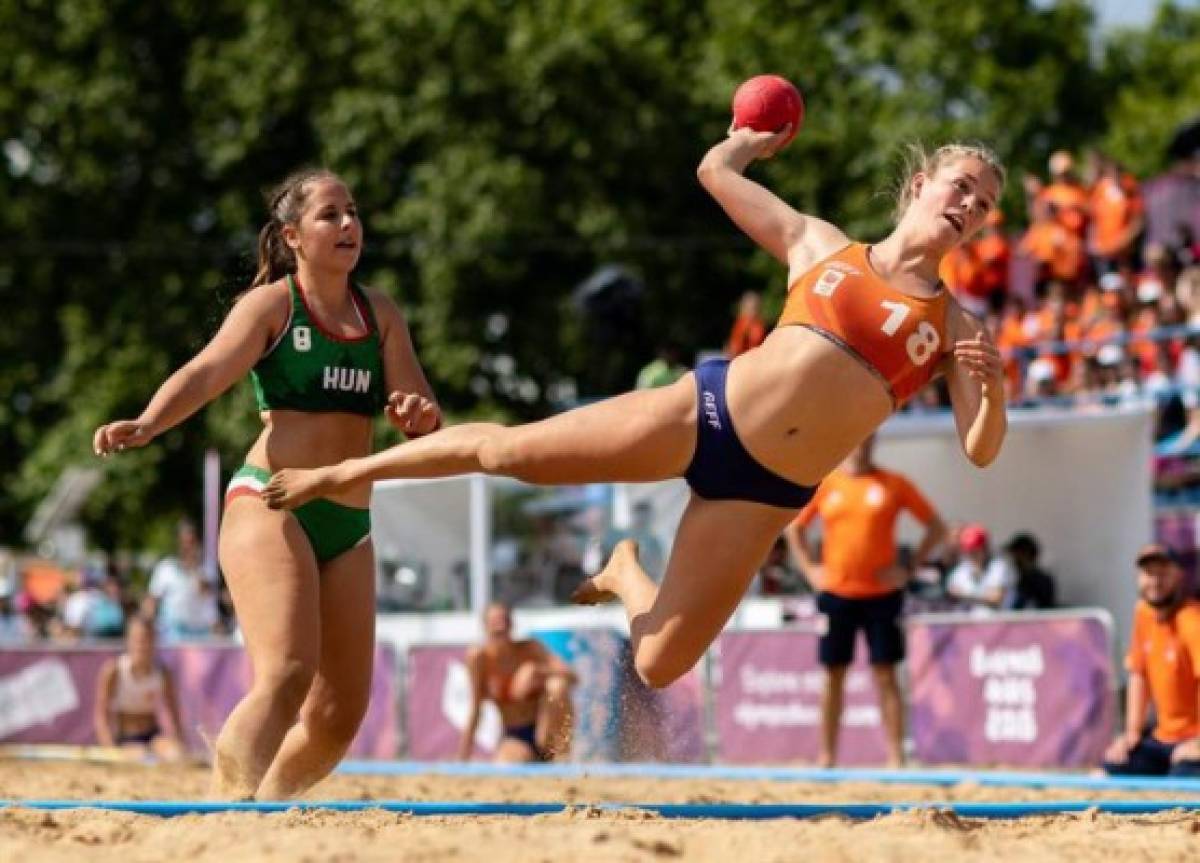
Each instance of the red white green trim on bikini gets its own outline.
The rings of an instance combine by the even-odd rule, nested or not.
[[[270,471],[251,465],[243,465],[234,475],[227,488],[225,498],[227,502],[236,496],[247,495],[260,496],[271,476]]]

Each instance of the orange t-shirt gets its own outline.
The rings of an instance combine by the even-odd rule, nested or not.
[[[917,393],[935,375],[941,357],[952,348],[947,343],[947,308],[949,293],[943,290],[928,298],[910,296],[891,287],[870,265],[866,246],[852,242],[802,273],[791,286],[778,326],[801,325],[823,335],[846,350],[879,378],[898,406]]]
[[[1052,204],[1054,220],[1079,238],[1083,238],[1089,216],[1089,199],[1088,192],[1078,184],[1066,182],[1054,182],[1044,188],[1038,195],[1038,200],[1043,206]]]
[[[1009,313],[1002,318],[998,333],[995,338],[996,346],[1004,358],[1004,367],[1010,393],[1014,395],[1019,394],[1023,357],[1018,350],[1030,344],[1035,340],[1028,337],[1023,321],[1023,317]]]
[[[1145,676],[1157,717],[1153,735],[1164,743],[1174,743],[1200,735],[1200,711],[1197,706],[1200,695],[1200,601],[1188,600],[1166,621],[1158,620],[1156,611],[1145,602],[1139,601],[1135,609],[1132,636],[1126,660],[1127,671]]]
[[[895,524],[901,512],[906,509],[923,524],[928,524],[936,515],[934,509],[909,480],[898,474],[878,468],[868,473],[856,476],[837,469],[823,480],[813,498],[797,517],[797,522],[802,528],[818,518],[822,521],[824,532],[822,562],[825,578],[819,589],[844,597],[859,598],[878,596],[895,591],[897,586],[882,583],[878,576],[880,571],[893,564],[896,558]]]
[[[1097,254],[1103,256],[1115,255],[1123,250],[1129,228],[1133,221],[1142,212],[1143,206],[1140,191],[1135,180],[1127,174],[1119,179],[1104,176],[1091,188],[1090,201],[1092,220],[1092,245]]]
[[[1081,277],[1086,260],[1084,247],[1082,241],[1059,223],[1052,221],[1037,221],[1030,225],[1020,243],[1021,250],[1046,266],[1052,278],[1074,283]]]
[[[1009,241],[1003,234],[997,231],[981,237],[973,243],[973,247],[980,266],[980,280],[985,296],[996,291],[1006,292],[1008,288],[1011,249]]]
[[[974,248],[969,245],[960,245],[950,250],[942,259],[939,265],[939,277],[951,290],[956,295],[985,299],[989,293],[983,282],[984,273]]]

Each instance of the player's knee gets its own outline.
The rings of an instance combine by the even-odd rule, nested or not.
[[[876,684],[879,688],[889,690],[898,689],[895,667],[889,664],[881,664],[879,665],[872,665],[872,673]]]
[[[331,699],[321,704],[306,717],[306,724],[321,737],[331,744],[345,747],[349,745],[357,733],[367,710],[369,695],[360,696],[344,694],[335,699]]]
[[[291,712],[298,710],[310,690],[316,671],[316,663],[301,659],[288,659],[271,668],[265,669],[259,677],[260,685],[267,690],[273,702],[282,709]]]
[[[570,695],[571,685],[569,680],[564,675],[556,674],[548,677],[545,682],[545,693],[548,698],[555,699],[565,699]]]

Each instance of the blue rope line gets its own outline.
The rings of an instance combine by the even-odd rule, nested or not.
[[[1116,815],[1141,815],[1172,811],[1200,811],[1200,801],[1167,800],[1095,800],[998,803],[893,802],[873,804],[849,803],[809,804],[695,804],[615,803],[582,804],[578,808],[598,809],[603,812],[647,811],[665,818],[748,820],[818,817],[836,815],[862,820],[905,811],[948,811],[965,818],[1007,819],[1092,811]],[[233,812],[267,814],[291,811],[332,811],[343,812],[384,811],[417,816],[492,815],[525,816],[560,813],[573,807],[562,803],[502,803],[380,800],[374,801],[236,802],[180,801],[0,800],[0,808],[15,807],[51,811],[85,809],[114,811],[162,817]]]
[[[845,782],[926,785],[945,787],[966,783],[992,787],[1059,788],[1097,791],[1148,791],[1200,793],[1200,779],[1159,777],[1101,776],[1045,772],[844,768],[764,767],[727,765],[719,766],[650,763],[584,763],[504,765],[481,762],[408,762],[347,760],[336,771],[348,775],[407,776],[426,774],[475,777],[536,777],[559,778],[614,777],[802,782],[829,784]]]

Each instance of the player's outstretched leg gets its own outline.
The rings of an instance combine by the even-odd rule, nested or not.
[[[281,470],[273,476],[262,495],[272,508],[293,508],[313,498],[332,495],[365,482],[393,478],[434,478],[480,472],[546,485],[661,480],[682,475],[690,462],[695,445],[696,397],[694,376],[690,374],[670,386],[628,393],[530,424],[508,427],[490,423],[470,423],[452,427],[387,449],[373,455],[322,468]]]
[[[708,501],[693,494],[679,524],[670,560],[661,585],[655,585],[638,563],[636,544],[627,540],[618,544],[606,568],[578,588],[573,599],[582,603],[598,602],[614,596],[622,601],[629,621],[634,664],[640,677],[650,686],[665,687],[693,667],[730,617],[784,526],[795,516],[795,511],[744,501]]]

